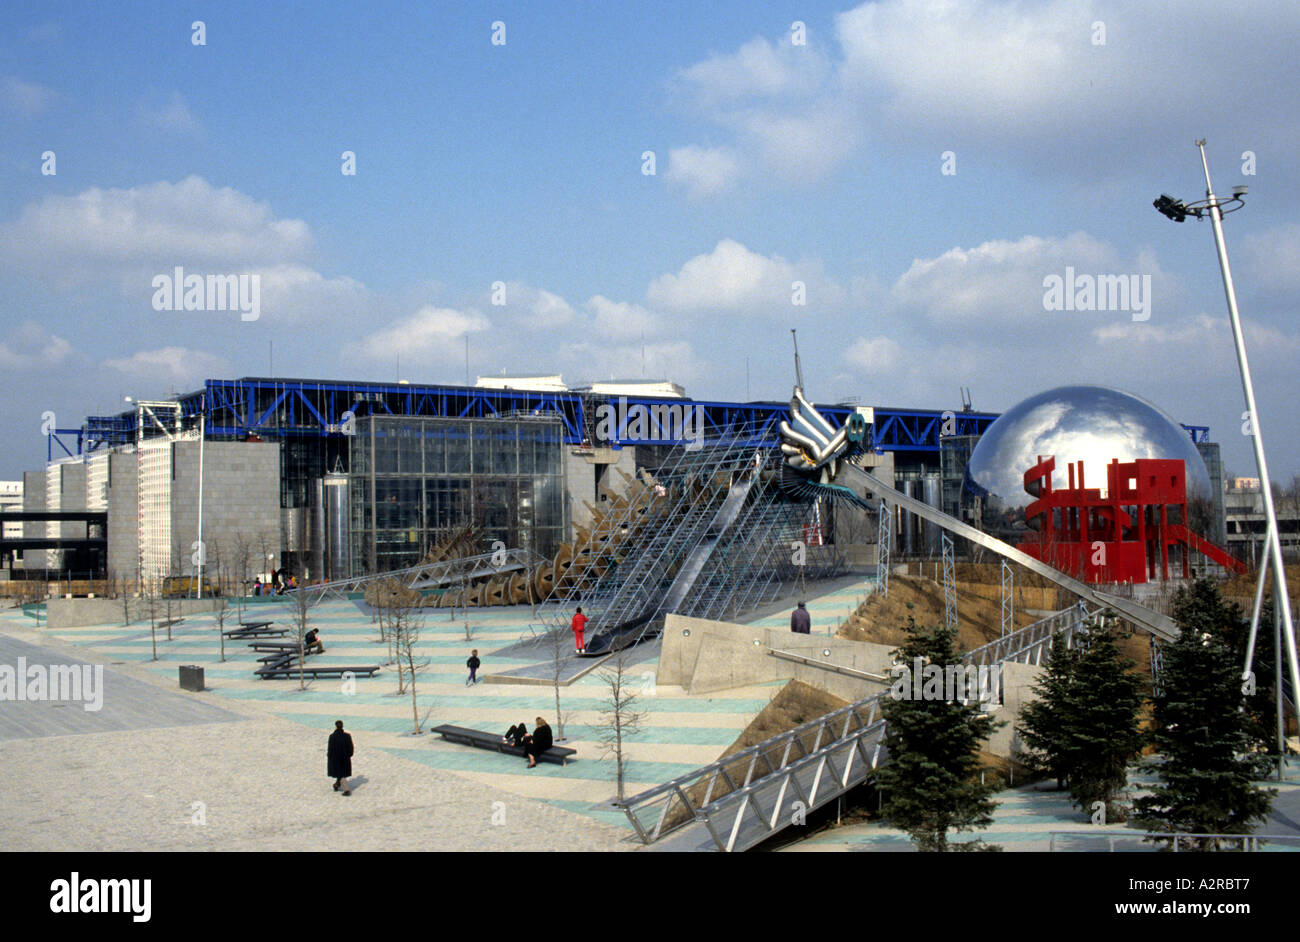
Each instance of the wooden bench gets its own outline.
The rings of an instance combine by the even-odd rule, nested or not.
[[[264,621],[243,622],[239,622],[237,627],[241,629],[252,630],[268,627],[274,623],[272,620],[262,620]]]
[[[522,757],[526,755],[523,747],[506,741],[498,734],[450,725],[442,725],[431,729],[432,732],[440,734],[443,739],[450,742]],[[537,760],[566,765],[569,757],[576,755],[576,749],[552,745],[549,749],[537,756]]]
[[[255,671],[256,676],[262,679],[283,679],[297,677],[300,673],[305,676],[310,675],[314,680],[323,677],[336,677],[341,678],[344,673],[352,673],[357,676],[371,677],[380,670],[380,665],[354,666],[310,666],[293,664],[282,666],[266,666]]]

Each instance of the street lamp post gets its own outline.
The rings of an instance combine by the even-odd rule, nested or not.
[[[1206,184],[1206,199],[1189,205],[1162,194],[1153,204],[1161,213],[1180,223],[1189,215],[1199,218],[1208,213],[1211,220],[1234,340],[1236,355],[1250,424],[1252,441],[1266,518],[1267,554],[1261,566],[1271,565],[1274,577],[1275,603],[1275,629],[1284,636],[1293,692],[1300,693],[1300,670],[1278,525],[1268,470],[1261,426],[1222,225],[1225,205],[1228,213],[1240,208],[1246,187],[1234,188],[1232,199],[1222,201],[1214,194],[1205,149],[1206,140],[1195,142],[1200,152]],[[1263,594],[1262,588],[1265,575],[1262,569],[1252,620],[1257,624]],[[1279,683],[1278,697],[1279,717],[1282,709],[1282,694]]]

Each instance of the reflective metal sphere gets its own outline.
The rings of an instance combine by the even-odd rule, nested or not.
[[[1018,512],[1035,499],[1024,490],[1023,474],[1042,456],[1054,456],[1053,487],[1061,490],[1068,486],[1068,463],[1083,460],[1086,486],[1106,492],[1106,467],[1112,459],[1130,461],[1141,458],[1182,459],[1185,463],[1188,496],[1211,496],[1208,472],[1188,432],[1159,408],[1132,394],[1100,386],[1069,386],[1048,390],[1024,400],[994,421],[974,446],[966,471],[962,500],[968,505],[979,497],[984,525],[999,530],[1015,519],[1024,519]]]

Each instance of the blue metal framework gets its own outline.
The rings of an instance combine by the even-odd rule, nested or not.
[[[556,415],[563,421],[566,444],[581,444],[584,430],[594,424],[585,411],[603,403],[620,404],[620,397],[590,395],[579,392],[551,392],[442,385],[376,383],[247,377],[233,380],[207,379],[203,388],[178,397],[183,422],[189,425],[206,409],[207,435],[212,438],[270,437],[343,435],[349,411],[355,419],[374,414],[452,417],[487,417],[510,414]],[[876,407],[871,445],[876,452],[915,452],[937,454],[942,434],[981,435],[999,415],[993,413]],[[628,409],[682,405],[702,408],[705,438],[736,437],[753,446],[775,446],[778,442],[777,423],[789,417],[787,402],[742,403],[621,396]],[[108,416],[89,416],[81,429],[55,429],[47,437],[47,461],[55,460],[57,450],[69,457],[78,457],[103,447],[133,442],[137,433],[137,412],[131,410]],[[636,444],[669,445],[680,443],[649,421],[650,437],[636,436]],[[848,405],[816,405],[831,422],[841,423],[853,409]],[[1209,427],[1183,425],[1196,442],[1209,441]],[[632,443],[626,436],[625,414],[620,416],[614,447]]]

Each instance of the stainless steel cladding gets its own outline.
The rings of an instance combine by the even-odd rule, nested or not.
[[[928,521],[922,521],[922,527],[924,552],[931,556],[937,556],[941,554],[941,529],[938,524]],[[942,511],[942,493],[941,480],[939,474],[927,474],[922,480],[925,503]]]
[[[1033,499],[1024,489],[1023,475],[1040,457],[1055,456],[1054,487],[1068,485],[1067,464],[1083,460],[1086,487],[1106,490],[1106,467],[1112,459],[1130,461],[1142,458],[1181,459],[1185,462],[1189,498],[1199,493],[1211,497],[1207,470],[1188,432],[1156,406],[1132,394],[1100,386],[1068,386],[1048,390],[1027,399],[1006,412],[990,425],[972,452],[964,475],[962,501],[965,506],[981,501],[983,530],[994,532],[1023,529],[1023,510]]]
[[[324,556],[327,580],[346,578],[351,575],[350,549],[350,526],[348,477],[341,475],[327,475],[322,479],[324,495]]]

